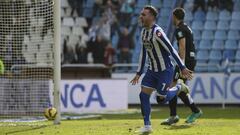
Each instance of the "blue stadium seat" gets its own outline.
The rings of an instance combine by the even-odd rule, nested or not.
[[[204,11],[200,10],[197,10],[194,14],[194,20],[197,21],[205,21],[206,20],[206,16]]]
[[[220,50],[211,50],[209,56],[209,61],[211,61],[211,63],[216,63],[214,62],[219,63],[222,59],[222,54]]]
[[[228,58],[232,63],[235,59],[235,50],[224,50],[223,53],[223,59]]]
[[[193,21],[192,24],[192,29],[195,30],[202,30],[203,28],[203,22],[201,21]]]
[[[226,40],[227,39],[227,35],[225,31],[223,30],[217,30],[215,33],[214,38],[218,40]]]
[[[162,8],[160,12],[160,16],[163,17],[169,17],[169,16],[171,13],[171,9],[169,8]]]
[[[213,40],[214,38],[214,36],[213,31],[208,30],[204,30],[202,34],[202,39],[207,40]]]
[[[200,40],[198,40],[194,39],[194,42],[195,50],[199,50],[199,46]]]
[[[228,21],[223,20],[219,20],[217,25],[217,29],[220,30],[229,30],[229,25]]]
[[[236,11],[232,12],[232,20],[236,20],[240,21],[240,11]]]
[[[163,0],[163,7],[170,8],[172,7],[173,1],[174,0]]]
[[[235,20],[231,21],[230,25],[230,29],[233,30],[240,30],[240,21],[236,21]]]
[[[228,39],[235,40],[239,40],[240,38],[239,32],[236,30],[232,30],[228,31],[228,37],[227,35]]]
[[[193,1],[186,1],[183,6],[183,8],[184,8],[186,12],[192,12],[193,8]]]
[[[218,19],[218,12],[208,11],[206,16],[206,20],[217,21]]]
[[[207,30],[216,30],[217,26],[215,21],[206,21],[204,25],[204,29]]]
[[[220,10],[219,19],[220,20],[224,20],[228,21],[231,20],[231,13],[230,12],[226,10],[222,10],[221,12]]]
[[[209,59],[208,64],[220,64],[222,60],[215,60]]]
[[[234,62],[234,70],[232,71],[236,72],[240,72],[240,67],[239,69],[240,65],[240,62],[236,62],[235,64]]]
[[[208,50],[212,49],[212,45],[210,40],[201,40],[199,45],[199,49],[202,50]]]
[[[141,8],[145,6],[147,3],[148,5],[148,0],[138,0],[136,6],[137,7]]]
[[[212,49],[215,50],[223,50],[224,48],[224,41],[222,40],[214,40],[213,43]]]
[[[155,6],[157,8],[161,8],[162,6],[163,5],[161,0],[151,0],[150,3],[150,4]]]
[[[193,20],[193,16],[192,12],[186,12],[184,20],[187,21],[192,21]]]
[[[201,31],[199,30],[193,30],[194,41],[195,40],[201,40]]]
[[[209,55],[208,51],[204,50],[199,50],[197,53],[197,54],[196,58],[198,62],[205,63],[208,61],[209,57]]]
[[[188,20],[188,22],[186,19],[185,23],[189,26],[191,26],[192,22],[193,21]]]
[[[206,64],[208,63],[205,63],[197,62],[195,69],[196,72],[207,72],[207,65]]]
[[[225,45],[225,49],[230,50],[236,50],[238,48],[237,41],[235,40],[226,40]]]
[[[161,26],[165,31],[168,23],[168,17],[159,17],[157,22],[159,26]]]
[[[199,46],[200,42],[199,40],[194,39],[194,43],[196,51],[197,50],[199,50]]]
[[[240,62],[240,51],[239,49],[236,53],[236,54],[235,58],[236,62]]]
[[[207,71],[210,72],[218,72],[219,70],[218,64],[220,63],[213,63],[209,62],[207,66]]]

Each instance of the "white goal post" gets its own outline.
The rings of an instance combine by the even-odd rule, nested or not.
[[[54,0],[54,53],[54,63],[55,61],[54,68],[54,82],[55,80],[54,87],[54,106],[57,110],[58,113],[57,114],[56,118],[54,122],[54,124],[60,124],[61,115],[60,102],[60,90],[61,72],[61,37],[61,13],[60,15],[61,7],[60,0]]]
[[[58,113],[57,117],[54,122],[56,124],[60,123],[60,80],[61,76],[60,53],[60,32],[61,23],[60,14],[60,0],[0,0],[0,58],[3,62],[5,66],[5,73],[0,75],[0,119],[5,118],[17,118],[28,117],[43,116],[44,110],[50,106],[53,106],[57,109]]]

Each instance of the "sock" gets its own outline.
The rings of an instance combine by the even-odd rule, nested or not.
[[[174,96],[172,100],[169,101],[170,117],[171,116],[176,116],[177,115],[176,111],[177,101],[177,96]]]
[[[180,98],[184,103],[186,105],[191,108],[192,112],[197,113],[200,111],[198,107],[194,104],[193,100],[190,95],[191,94],[187,94],[184,92],[180,92],[178,96],[180,97]]]
[[[176,96],[178,92],[181,88],[181,85],[177,85],[174,87],[170,88],[167,92],[166,97],[164,102],[170,101],[171,100]]]
[[[141,105],[141,109],[142,115],[144,119],[144,125],[151,125],[150,118],[151,108],[150,99],[150,95],[147,94],[143,92],[140,92],[139,97],[140,97]]]

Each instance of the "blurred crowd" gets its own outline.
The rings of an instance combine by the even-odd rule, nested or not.
[[[62,64],[71,63],[103,63],[106,65],[110,66],[115,63],[132,63],[132,58],[135,47],[136,42],[135,33],[138,28],[138,23],[137,19],[133,22],[131,22],[132,18],[138,16],[137,9],[137,3],[141,0],[95,0],[91,10],[92,10],[90,17],[87,17],[87,21],[90,26],[85,30],[88,36],[87,40],[82,38],[84,37],[79,37],[79,41],[75,47],[70,47],[67,45],[69,38],[66,38],[64,41],[63,53]],[[197,15],[200,21],[204,21],[206,14],[207,11],[211,11],[228,10],[230,13],[233,9],[233,0],[192,0],[194,1],[190,8],[192,12]],[[77,13],[77,16],[82,17],[84,13],[85,8],[83,7],[85,0],[68,0],[69,4],[72,8],[71,15],[73,16],[74,12]],[[116,46],[111,45],[116,41]],[[186,0],[182,3],[188,2]]]
[[[68,38],[64,39],[63,56],[64,54],[62,63],[103,63],[108,66],[110,66],[115,63],[131,63],[132,55],[132,51],[135,45],[134,40],[134,34],[137,28],[137,22],[132,25],[130,23],[133,13],[135,5],[135,0],[95,0],[94,4],[92,8],[92,18],[87,18],[89,26],[86,31],[88,38],[85,42],[78,42],[75,47],[68,47],[67,42]],[[83,8],[82,8],[84,0],[68,0],[69,4],[72,8],[71,16],[76,12],[78,16],[82,16],[83,12]],[[114,36],[116,37],[117,47],[112,47],[112,39]]]

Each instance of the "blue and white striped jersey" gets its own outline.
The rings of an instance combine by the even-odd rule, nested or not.
[[[144,69],[146,58],[148,56],[149,63],[148,68],[153,71],[156,72],[162,71],[168,68],[173,66],[172,61],[171,63],[170,55],[172,55],[172,56],[180,68],[181,69],[185,68],[185,66],[179,56],[177,52],[173,47],[169,41],[167,37],[161,27],[156,24],[150,29],[143,28],[141,34],[142,47],[141,50],[139,60],[139,64],[137,72],[138,75],[141,75]]]

